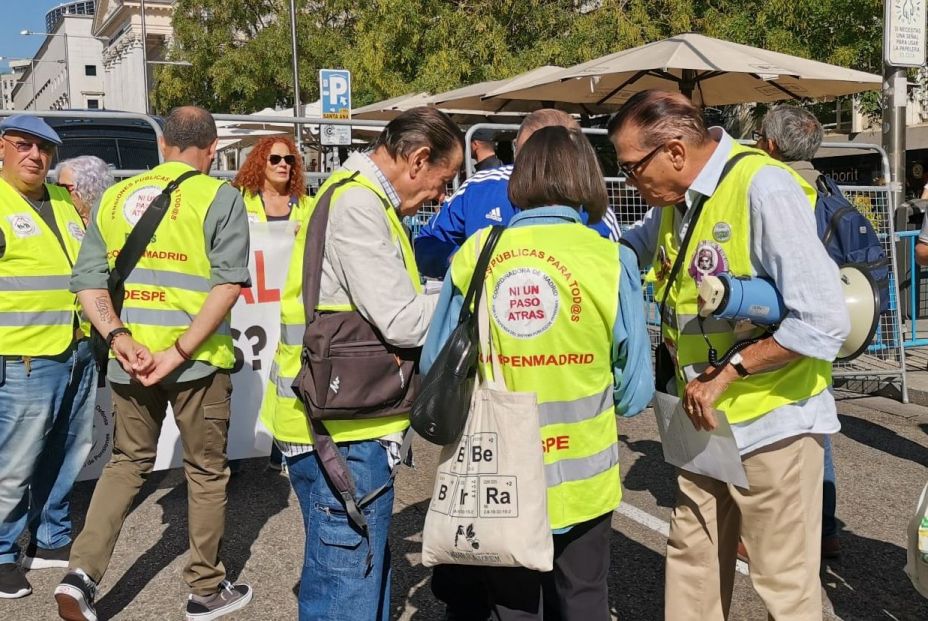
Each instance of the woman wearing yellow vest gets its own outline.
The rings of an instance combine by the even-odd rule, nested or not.
[[[304,225],[298,233],[281,301],[281,335],[260,416],[286,457],[291,483],[302,510],[307,535],[299,596],[299,620],[340,619],[388,621],[390,614],[390,568],[388,537],[394,501],[390,470],[398,459],[399,447],[409,423],[407,414],[380,418],[325,421],[325,427],[346,459],[356,487],[356,500],[386,484],[384,491],[362,509],[368,525],[366,537],[349,522],[344,501],[326,477],[314,448],[305,409],[291,387],[299,368],[305,317],[302,296],[304,250],[308,227]],[[329,312],[357,310],[390,345],[412,349],[423,344],[436,301],[435,296],[424,296],[409,237],[399,218],[415,213],[424,201],[443,199],[446,185],[455,176],[463,160],[464,135],[445,114],[432,108],[414,108],[400,115],[386,126],[370,152],[353,154],[320,188],[320,196],[334,184],[325,239],[318,311]],[[361,377],[336,377],[331,390],[365,380]]]
[[[294,220],[301,223],[308,215],[309,199],[306,193],[302,158],[292,139],[288,136],[269,136],[261,139],[256,143],[232,182],[234,186],[242,191],[248,216],[250,222],[262,222]]]
[[[666,299],[662,331],[676,377],[657,389],[681,398],[684,411],[696,429],[714,429],[723,414],[728,420],[744,466],[749,490],[678,468],[678,493],[668,539],[665,584],[665,618],[670,621],[681,619],[722,620],[728,616],[734,580],[736,547],[740,535],[751,561],[750,578],[771,619],[812,621],[823,618],[820,571],[823,462],[822,438],[840,428],[831,387],[831,364],[850,328],[837,268],[817,236],[814,214],[815,190],[787,165],[758,150],[740,146],[721,128],[706,128],[702,111],[682,94],[646,90],[630,98],[608,124],[621,169],[652,209],[622,237],[644,263],[651,262],[656,300]],[[724,272],[736,277],[769,276],[782,296],[788,314],[773,335],[725,355],[744,334],[728,321],[698,318],[698,284],[707,276]],[[683,251],[675,278],[672,266]]]
[[[256,143],[231,184],[242,191],[249,222],[297,221],[299,228],[308,217],[310,198],[306,193],[302,156],[290,136],[270,136],[261,139]],[[272,444],[268,467],[273,470],[282,470],[283,457],[276,444]],[[233,473],[238,471],[238,462],[234,462]]]
[[[555,542],[554,570],[548,574],[520,568],[484,568],[494,619],[579,619],[601,621],[610,619],[607,584],[611,514],[621,500],[616,415],[632,416],[644,408],[654,392],[640,278],[635,255],[583,225],[580,212],[585,210],[592,224],[600,220],[608,204],[604,180],[592,146],[579,130],[557,126],[538,129],[520,149],[509,185],[509,198],[520,210],[501,237],[487,271],[484,300],[491,318],[490,333],[506,386],[513,391],[535,392],[538,401],[549,519]],[[473,235],[454,256],[420,362],[424,373],[429,369],[455,326],[487,228]],[[492,374],[488,360],[482,372]]]

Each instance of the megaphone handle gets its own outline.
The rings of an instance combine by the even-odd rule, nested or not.
[[[717,367],[717,355],[718,353],[709,339],[704,329],[704,323],[705,317],[701,315],[697,315],[697,319],[701,333],[707,345],[708,351],[708,358],[709,362],[713,367]]]

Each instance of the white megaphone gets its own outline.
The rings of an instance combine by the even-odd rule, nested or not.
[[[874,337],[879,325],[881,303],[880,292],[869,272],[860,269],[853,265],[844,265],[840,270],[842,289],[850,317],[851,329],[847,338],[837,354],[836,361],[843,361],[851,360],[864,353]]]
[[[737,278],[725,272],[715,276],[705,276],[699,286],[699,314],[704,317],[712,316],[732,321],[746,320],[761,326],[775,327],[785,316],[786,310],[781,297],[770,279],[755,277]],[[853,265],[844,265],[840,270],[842,290],[850,317],[851,329],[835,360],[841,362],[851,360],[862,354],[871,343],[879,324],[881,302],[879,290],[869,273]]]

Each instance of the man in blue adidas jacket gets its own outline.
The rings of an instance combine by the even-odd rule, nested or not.
[[[483,227],[508,223],[517,211],[508,199],[508,184],[512,169],[511,164],[497,168],[481,171],[466,180],[435,216],[423,227],[415,238],[414,247],[417,264],[422,274],[434,278],[442,278],[447,271],[451,256],[471,234]],[[566,113],[553,109],[541,109],[525,117],[516,136],[515,145],[516,150],[538,129],[548,126],[564,126],[570,128],[579,128],[577,121]],[[618,224],[612,211],[608,209],[601,222],[591,226],[605,238],[617,241],[620,235]]]

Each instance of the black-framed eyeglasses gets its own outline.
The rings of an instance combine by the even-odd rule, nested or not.
[[[660,151],[666,147],[668,143],[665,142],[652,150],[642,158],[635,162],[623,163],[618,163],[618,170],[627,177],[633,179],[637,176],[637,172],[644,168],[650,160],[657,155]]]
[[[59,182],[56,182],[54,185],[65,189],[70,193],[74,192],[75,188],[75,184],[71,184]]]
[[[47,154],[52,154],[55,149],[55,145],[52,143],[44,141],[35,141],[13,140],[3,135],[3,139],[11,144],[18,153],[30,153],[34,145],[40,151]]]
[[[295,164],[296,160],[295,156],[291,154],[285,155],[273,154],[268,155],[268,160],[270,164],[276,166],[283,160],[287,165],[292,167]]]
[[[752,132],[752,139],[756,142],[760,141],[761,140],[766,140],[766,136],[763,132],[755,130],[753,131]]]

